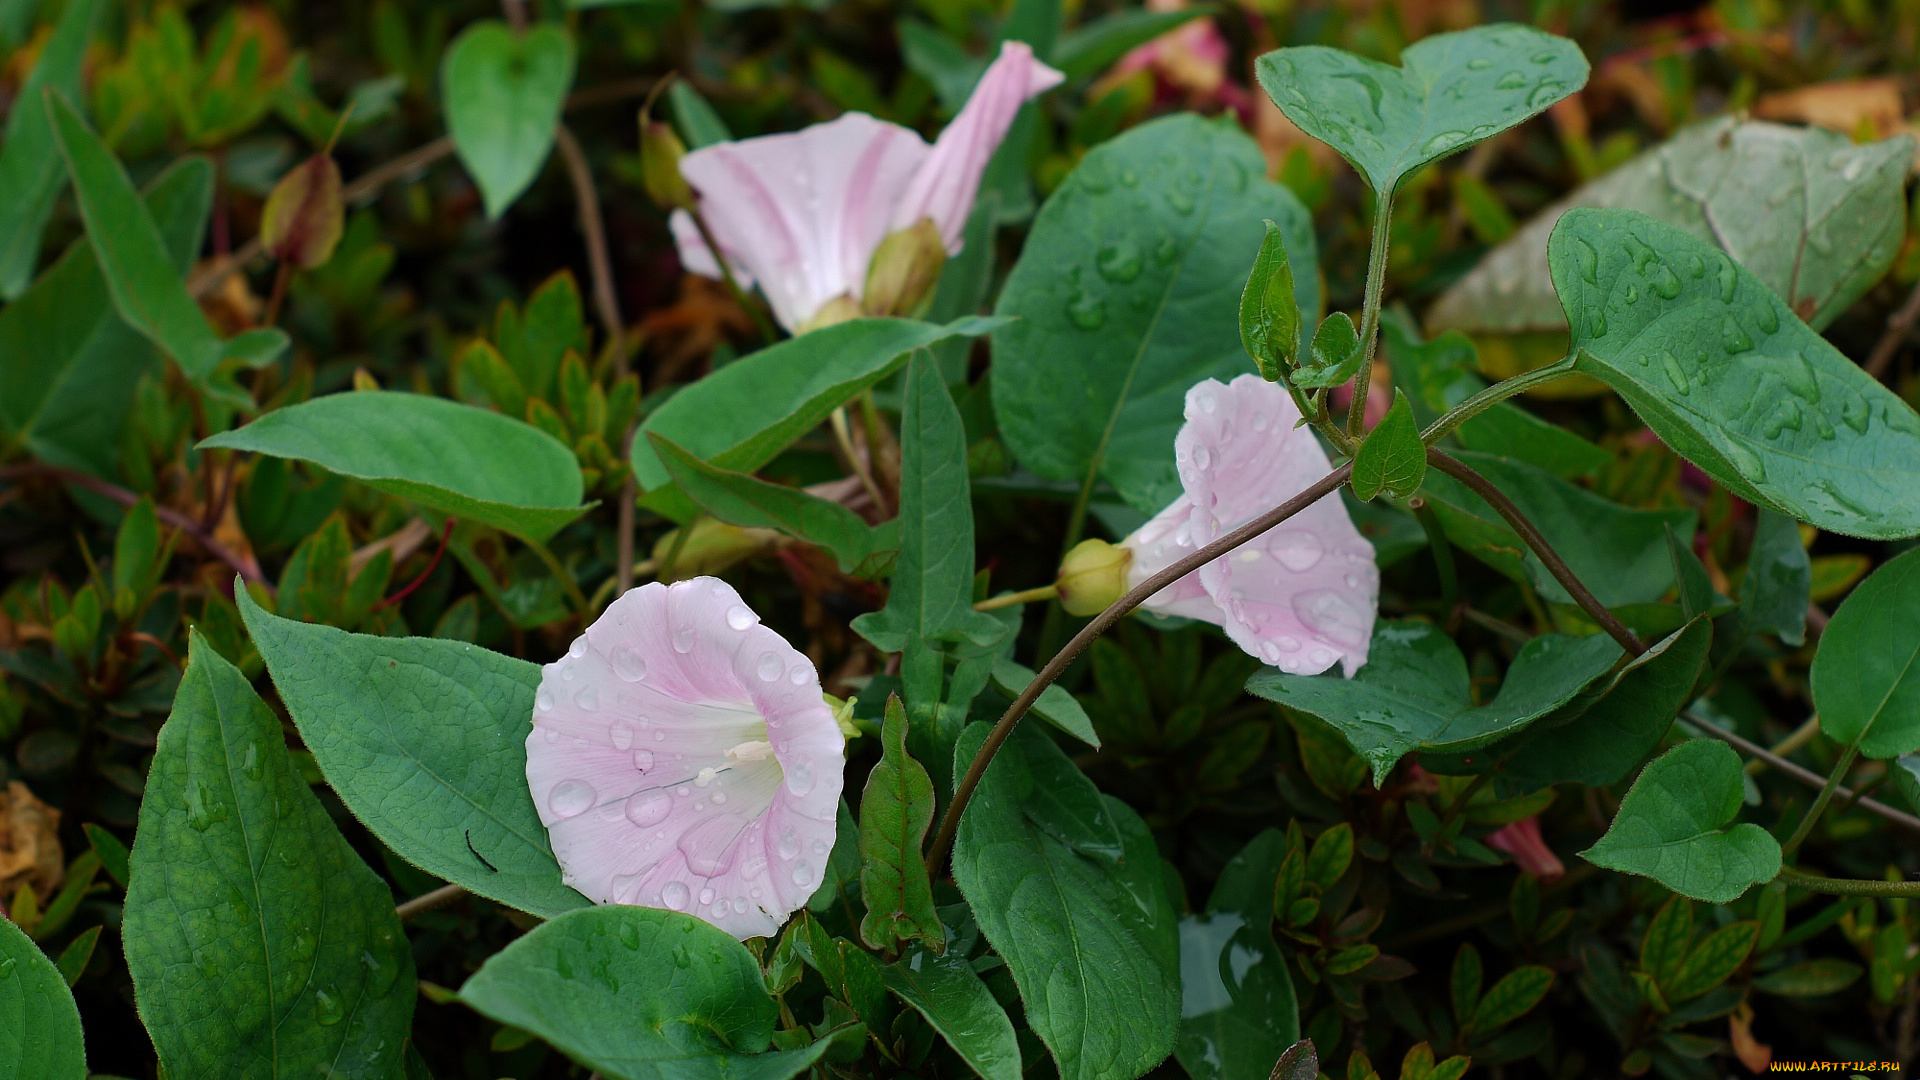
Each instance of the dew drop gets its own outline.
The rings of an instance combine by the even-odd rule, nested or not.
[[[757,674],[762,681],[769,682],[776,681],[780,676],[783,666],[780,658],[773,653],[769,652],[762,655],[757,664]]]
[[[800,844],[796,835],[792,830],[788,830],[780,838],[777,845],[777,851],[782,859],[791,859],[798,855],[800,850]]]
[[[1637,286],[1632,283],[1628,283],[1621,298],[1626,305],[1632,305],[1636,303],[1639,298],[1639,291]]]
[[[637,682],[643,680],[648,669],[644,657],[636,650],[630,647],[622,647],[615,650],[612,657],[612,665],[617,676],[626,682]]]
[[[724,804],[727,800],[727,796],[726,791],[722,790],[713,792],[710,798],[710,802],[716,806]]]
[[[736,604],[730,607],[726,614],[726,620],[730,628],[742,632],[758,622],[757,616],[750,609],[743,605]]]
[[[1122,238],[1104,244],[1096,257],[1096,267],[1101,276],[1117,283],[1127,283],[1136,279],[1141,272],[1143,263],[1142,254],[1137,243],[1130,239]]]
[[[813,790],[816,782],[813,769],[806,764],[797,762],[786,770],[786,786],[796,796],[804,797]]]
[[[1485,58],[1474,58],[1467,62],[1466,67],[1470,70],[1478,71],[1489,69],[1492,65],[1492,61]]]
[[[575,638],[570,645],[568,651],[569,655],[577,659],[585,654],[588,648],[588,642],[586,636],[582,635]]]
[[[1558,53],[1551,51],[1544,51],[1534,55],[1532,58],[1533,63],[1540,65],[1545,65],[1553,63],[1558,57]]]
[[[555,702],[552,692],[544,685],[536,691],[536,708],[542,712],[550,712],[554,707]]]
[[[330,988],[316,988],[314,995],[316,1018],[319,1023],[326,1026],[332,1026],[341,1022],[345,1015],[345,1007],[337,991]]]
[[[566,819],[576,816],[592,806],[597,793],[592,786],[581,780],[569,779],[555,784],[549,794],[549,807],[557,819]]]
[[[795,885],[802,886],[810,886],[813,881],[813,873],[811,867],[804,863],[800,863],[793,869],[791,877]]]
[[[1193,464],[1198,468],[1203,470],[1209,468],[1212,462],[1212,453],[1206,446],[1199,446],[1194,448],[1192,455]]]
[[[1496,88],[1506,90],[1518,89],[1528,84],[1528,77],[1518,71],[1512,71],[1501,76],[1495,83]]]
[[[713,906],[712,912],[715,917],[723,917],[730,913],[730,907],[729,902],[723,898],[716,901]]]
[[[616,721],[610,726],[609,737],[612,744],[615,748],[623,751],[629,749],[633,743],[634,733],[632,726],[624,721]]]
[[[1564,95],[1566,84],[1560,80],[1549,79],[1539,82],[1528,97],[1528,107],[1536,109],[1544,107]]]
[[[1675,299],[1681,291],[1681,284],[1677,276],[1663,264],[1656,264],[1652,267],[1649,283],[1654,292],[1664,299]]]
[[[1468,138],[1467,133],[1460,131],[1454,130],[1439,133],[1429,139],[1424,147],[1424,152],[1428,154],[1438,154],[1458,145]]]
[[[1308,590],[1295,596],[1291,604],[1295,614],[1307,627],[1338,644],[1349,647],[1358,647],[1366,642],[1370,619],[1340,592],[1329,589]]]
[[[1319,564],[1325,553],[1324,543],[1316,533],[1300,529],[1285,529],[1274,534],[1268,545],[1268,552],[1287,569],[1297,573],[1307,572]]]
[[[1576,239],[1573,248],[1578,271],[1583,279],[1592,284],[1597,284],[1598,255],[1592,245],[1583,239]]]
[[[645,749],[633,751],[632,760],[635,768],[643,773],[652,769],[655,762],[654,754],[650,751]]]
[[[1766,475],[1764,464],[1759,455],[1741,442],[1731,440],[1721,445],[1725,455],[1740,475],[1750,483],[1758,484],[1765,481]]]
[[[1736,270],[1731,261],[1722,256],[1716,256],[1715,261],[1720,295],[1723,302],[1730,303],[1734,301],[1738,279]]]
[[[593,686],[588,686],[581,689],[575,696],[574,700],[577,707],[583,711],[597,711],[599,703],[597,688]]]
[[[713,903],[716,895],[715,891],[710,888],[703,888],[699,894],[699,903],[705,905]]]
[[[682,655],[692,652],[696,639],[696,634],[692,626],[684,626],[676,631],[672,640],[673,648]]]
[[[1097,295],[1082,289],[1069,300],[1066,307],[1066,313],[1070,321],[1078,328],[1088,331],[1099,330],[1105,323],[1107,317],[1103,298]]]
[[[1770,335],[1778,332],[1780,324],[1777,312],[1772,303],[1766,303],[1761,305],[1755,313],[1756,322],[1760,330],[1764,333]]]
[[[1692,384],[1684,367],[1670,351],[1662,350],[1655,354],[1674,390],[1684,396],[1692,391]]]
[[[807,684],[812,673],[805,664],[794,667],[788,674],[788,681],[795,686],[803,686]]]
[[[671,798],[664,792],[657,789],[634,794],[626,800],[624,810],[626,818],[635,825],[643,828],[657,825],[667,817],[671,809]]]
[[[671,881],[663,889],[661,895],[661,901],[668,908],[675,911],[681,911],[685,909],[690,899],[690,891],[684,883],[677,881]]]

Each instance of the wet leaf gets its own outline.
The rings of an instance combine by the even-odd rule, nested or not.
[[[1396,498],[1406,498],[1418,490],[1426,472],[1426,450],[1405,393],[1396,390],[1394,402],[1386,414],[1367,436],[1355,454],[1351,482],[1356,496],[1364,500],[1371,500],[1383,491]]]
[[[1010,1019],[966,958],[955,948],[939,954],[918,945],[910,947],[900,961],[879,967],[880,978],[888,990],[919,1012],[974,1071],[987,1080],[1018,1080],[1021,1074],[1021,1060],[1016,1032]]]
[[[888,950],[917,939],[936,952],[945,952],[945,931],[934,908],[930,882],[922,854],[922,845],[934,814],[934,792],[926,770],[906,752],[907,716],[898,696],[888,698],[881,740],[882,760],[870,771],[860,802],[861,897],[867,909],[860,925],[860,936],[871,949]]]

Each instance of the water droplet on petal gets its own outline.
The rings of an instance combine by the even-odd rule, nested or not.
[[[593,686],[586,686],[575,695],[575,705],[583,711],[597,711],[599,703],[597,689]]]
[[[812,791],[815,785],[815,776],[811,767],[805,763],[797,762],[786,769],[786,786],[796,796],[804,797]]]
[[[694,629],[690,626],[684,626],[676,631],[672,640],[673,648],[683,655],[691,652],[695,644],[696,636]]]
[[[811,867],[804,863],[800,863],[793,869],[791,877],[794,884],[803,887],[811,885],[813,881],[813,873]]]
[[[636,769],[644,773],[652,769],[655,762],[654,754],[648,750],[642,749],[634,751],[632,758],[633,763]]]
[[[579,658],[585,654],[588,648],[588,642],[585,636],[582,635],[575,638],[571,643],[568,650],[569,655],[575,658]]]
[[[699,896],[699,902],[704,905],[713,903],[716,895],[715,891],[710,887],[701,889]]]
[[[1192,457],[1193,464],[1200,469],[1207,469],[1212,464],[1212,455],[1209,449],[1203,445],[1193,448]]]
[[[609,733],[610,741],[615,748],[624,751],[631,747],[634,737],[634,731],[631,725],[624,721],[616,721],[610,726]]]
[[[536,693],[536,708],[542,712],[550,712],[554,707],[555,702],[552,692],[543,685]]]
[[[795,833],[791,830],[787,830],[781,837],[777,845],[778,854],[784,859],[791,859],[798,855],[800,850],[800,843]]]
[[[712,909],[714,917],[723,917],[730,913],[730,907],[729,902],[723,898],[715,902]]]
[[[595,788],[583,781],[571,779],[556,783],[549,794],[549,808],[556,818],[563,819],[574,817],[591,807],[596,796]]]
[[[671,881],[663,889],[661,895],[661,901],[668,908],[675,911],[681,911],[685,909],[690,898],[690,891],[684,883],[677,881]]]
[[[671,799],[665,792],[658,790],[650,790],[637,793],[629,797],[625,803],[625,814],[628,820],[637,826],[649,827],[657,824],[666,818],[671,808]]]
[[[1324,543],[1316,533],[1300,529],[1287,529],[1276,532],[1268,545],[1269,552],[1288,570],[1298,573],[1306,572],[1318,565],[1325,553]]]
[[[1357,648],[1366,642],[1371,619],[1354,605],[1343,593],[1328,588],[1303,592],[1295,596],[1292,605],[1295,615],[1310,629],[1340,645]]]
[[[810,678],[812,673],[805,664],[795,666],[788,674],[788,681],[795,686],[805,686]]]
[[[750,609],[743,605],[737,604],[730,607],[726,614],[726,620],[730,628],[741,631],[746,630],[757,622],[758,618]]]
[[[612,665],[617,676],[626,682],[640,682],[646,675],[647,667],[644,657],[636,650],[630,647],[622,647],[615,650],[612,657]]]

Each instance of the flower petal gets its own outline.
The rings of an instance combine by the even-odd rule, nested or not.
[[[707,224],[732,264],[758,281],[781,324],[791,331],[805,324],[823,305],[840,296],[858,297],[873,253],[889,230],[890,213],[931,151],[917,133],[859,112],[798,131],[712,145],[689,153],[681,160],[681,172],[698,194]]]
[[[1521,869],[1547,882],[1558,880],[1566,871],[1561,861],[1547,845],[1541,833],[1537,816],[1510,823],[1484,838],[1487,845],[1509,854]]]
[[[1127,575],[1127,586],[1130,590],[1199,548],[1192,540],[1191,525],[1192,502],[1183,494],[1118,545],[1131,550],[1134,556]],[[1209,596],[1196,573],[1190,573],[1150,597],[1142,606],[1157,614],[1195,619],[1219,625],[1222,621],[1222,614]]]
[[[558,662],[545,666],[527,746],[529,786],[567,883],[598,903],[632,903],[689,912],[743,938],[771,934],[812,895],[833,844],[844,769],[844,738],[825,703],[813,664],[757,618],[731,587],[715,578],[695,578],[669,586],[651,582],[616,600]]]
[[[1219,610],[1215,619],[1240,648],[1264,662],[1296,674],[1314,674],[1339,661],[1348,677],[1364,664],[1376,615],[1379,577],[1370,543],[1357,531],[1335,491],[1283,523],[1195,573]],[[1176,461],[1191,508],[1187,535],[1192,551],[1292,498],[1332,469],[1311,431],[1294,427],[1301,415],[1283,387],[1247,374],[1224,385],[1210,378],[1189,389],[1186,400],[1186,421],[1176,438]]]
[[[1036,60],[1030,47],[1020,41],[1003,42],[1000,54],[985,71],[965,106],[940,136],[891,215],[891,230],[910,227],[923,218],[933,219],[951,255],[960,251],[964,228],[987,165],[1024,102],[1064,81],[1064,74]]]

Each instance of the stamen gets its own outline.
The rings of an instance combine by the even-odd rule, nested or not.
[[[774,755],[770,742],[763,740],[748,740],[725,751],[725,757],[731,761],[743,764],[762,761]]]

